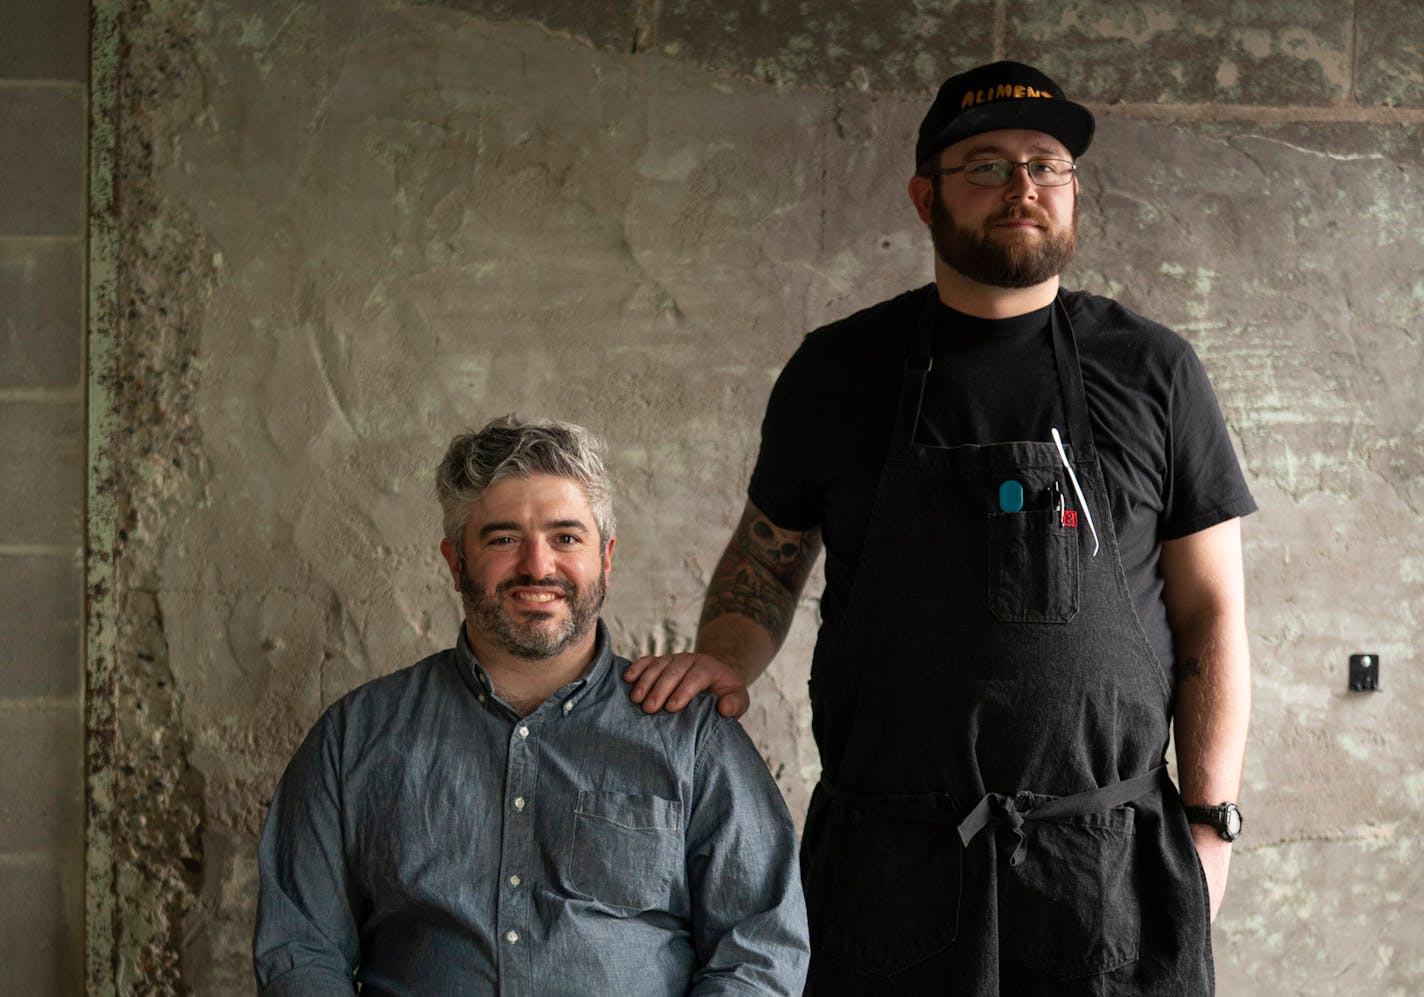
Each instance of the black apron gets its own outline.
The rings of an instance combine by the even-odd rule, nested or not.
[[[1095,453],[1073,331],[1061,298],[1051,311],[1052,341],[1064,406],[1063,449],[1050,439],[999,444],[932,447],[914,442],[930,359],[937,295],[931,287],[908,358],[890,454],[883,470],[849,604],[835,631],[819,634],[811,675],[813,726],[824,772],[809,809],[801,854],[814,950],[808,994],[825,995],[1207,995],[1213,992],[1207,891],[1179,798],[1163,771],[1172,695],[1132,605],[1116,542],[1102,470]]]

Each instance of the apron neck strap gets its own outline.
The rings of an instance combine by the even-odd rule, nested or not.
[[[1075,459],[1092,460],[1094,451],[1076,339],[1069,316],[1064,293],[1061,288],[1055,298],[1051,314],[1052,339],[1065,419]]]
[[[918,315],[905,361],[892,441],[892,452],[906,452],[913,446],[928,375],[933,366],[932,349],[932,336],[939,299],[937,286],[931,285]]]
[[[932,342],[939,301],[937,290],[932,284],[916,320],[905,362],[892,439],[892,452],[904,453],[913,447],[929,373],[933,367]],[[1050,314],[1051,337],[1069,438],[1076,459],[1092,459],[1093,447],[1076,341],[1063,294],[1061,289],[1055,298]]]

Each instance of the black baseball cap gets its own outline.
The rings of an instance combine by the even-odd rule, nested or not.
[[[1025,129],[1043,132],[1059,140],[1076,160],[1089,148],[1095,129],[1094,117],[1085,107],[1067,100],[1061,88],[1049,77],[1033,67],[1013,61],[1001,61],[972,69],[945,80],[920,126],[916,148],[916,169],[944,148],[970,136],[995,129]]]

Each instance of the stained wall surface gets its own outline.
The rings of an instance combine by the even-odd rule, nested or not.
[[[1215,938],[1222,994],[1413,994],[1424,988],[1424,751],[1418,735],[1424,484],[1420,412],[1424,205],[1424,21],[1413,2],[1031,4],[1014,0],[809,4],[626,2],[128,0],[119,6],[114,223],[118,230],[114,322],[96,331],[95,363],[114,399],[98,432],[116,473],[96,486],[115,501],[111,655],[98,670],[114,702],[113,751],[89,774],[113,788],[104,849],[113,888],[90,935],[93,991],[244,993],[256,886],[255,837],[280,769],[321,708],[360,682],[403,666],[454,639],[459,606],[443,580],[429,472],[452,433],[508,411],[584,422],[608,440],[622,526],[607,618],[621,653],[689,648],[706,580],[742,506],[766,392],[804,331],[931,278],[929,243],[905,197],[916,125],[940,79],[995,56],[1038,63],[1099,114],[1099,136],[1084,163],[1080,253],[1064,283],[1111,295],[1187,336],[1209,369],[1261,511],[1245,527],[1256,706],[1243,800],[1249,822]],[[786,649],[757,687],[746,724],[799,817],[818,774],[804,686],[821,582],[813,577]],[[1352,651],[1381,656],[1383,692],[1349,693],[1345,666]]]

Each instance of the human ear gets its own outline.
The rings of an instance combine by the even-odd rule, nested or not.
[[[909,180],[908,193],[911,201],[914,206],[921,221],[928,226],[932,222],[932,206],[935,193],[934,188],[935,178],[917,174]]]
[[[452,542],[447,537],[440,542],[440,551],[448,566],[451,573],[456,591],[461,591],[461,565],[459,553]]]

